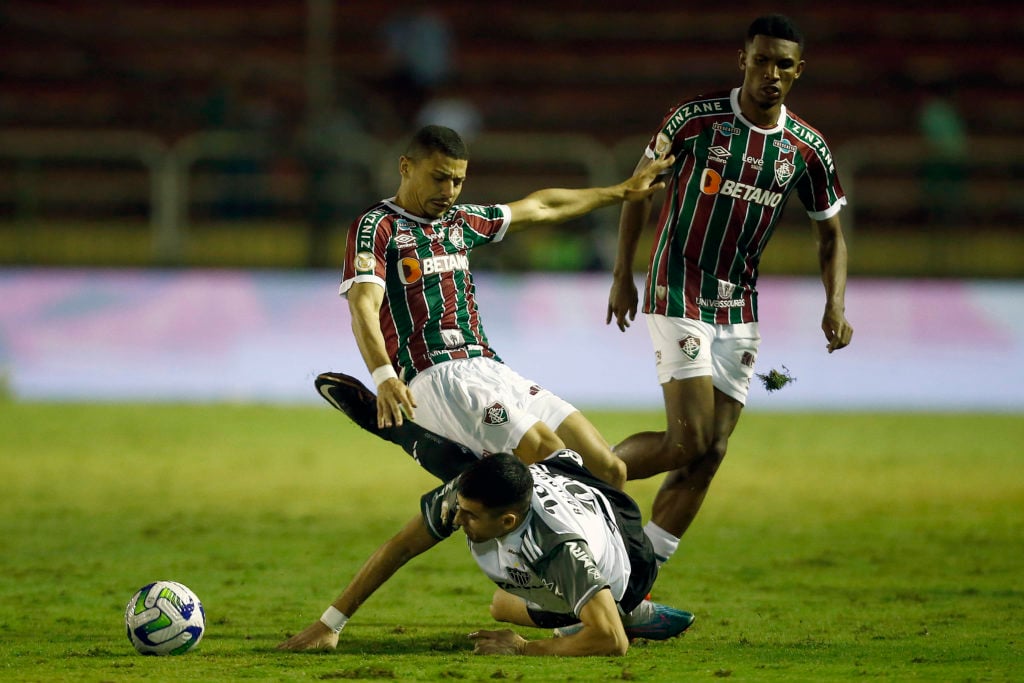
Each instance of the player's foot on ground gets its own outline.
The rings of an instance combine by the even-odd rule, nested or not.
[[[694,623],[695,617],[692,613],[676,609],[646,600],[623,619],[624,627],[628,638],[631,640],[639,638],[653,640],[665,640],[678,636]],[[554,637],[567,637],[580,631],[583,626],[581,622],[571,625],[554,629]]]
[[[666,640],[677,636],[684,632],[694,622],[695,617],[692,613],[645,600],[643,603],[623,618],[623,622],[627,636],[631,640],[638,638],[653,640]]]
[[[365,387],[360,381],[353,377],[342,373],[327,372],[319,375],[315,381],[315,385],[320,395],[334,407],[345,414],[354,422],[363,429],[375,434],[380,434],[377,422],[377,405],[376,396]]]

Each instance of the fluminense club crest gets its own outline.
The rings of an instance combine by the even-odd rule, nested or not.
[[[778,159],[774,163],[775,178],[779,185],[786,185],[795,173],[796,169],[795,165],[791,162],[785,159]]]
[[[449,239],[453,246],[454,246],[458,249],[464,249],[465,247],[463,227],[461,221],[449,227]]]
[[[485,415],[483,419],[484,424],[496,426],[507,423],[509,419],[506,409],[500,402],[496,402],[486,408]]]
[[[695,360],[700,353],[701,343],[700,339],[691,335],[689,335],[679,341],[679,345],[684,354],[692,360]]]

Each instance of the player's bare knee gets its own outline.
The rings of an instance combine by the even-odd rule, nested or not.
[[[663,445],[663,453],[668,465],[672,469],[681,469],[690,467],[708,454],[712,447],[711,432],[698,428],[688,428],[680,431],[666,432]]]
[[[608,465],[604,479],[613,486],[619,489],[623,489],[627,480],[628,470],[624,461],[617,457],[613,456]]]

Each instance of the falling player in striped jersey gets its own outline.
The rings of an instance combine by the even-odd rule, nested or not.
[[[420,512],[370,557],[320,619],[279,645],[284,650],[335,649],[340,632],[359,607],[404,564],[462,528],[477,566],[498,586],[489,608],[494,619],[519,625],[555,629],[556,637],[528,641],[511,630],[481,630],[470,634],[478,654],[559,655],[621,655],[634,637],[661,641],[679,635],[694,622],[693,614],[645,600],[657,574],[657,562],[642,527],[639,507],[626,494],[596,478],[584,468],[579,454],[563,449],[528,467],[511,454],[496,454],[475,462],[457,478],[421,497]]]
[[[566,446],[580,453],[592,472],[621,488],[627,471],[592,424],[570,404],[506,367],[492,348],[482,327],[469,266],[469,253],[474,247],[501,240],[510,229],[563,222],[604,206],[645,198],[665,185],[651,182],[671,165],[671,158],[658,160],[619,185],[601,188],[540,190],[508,205],[456,204],[467,175],[468,153],[456,131],[440,126],[426,126],[417,133],[399,162],[400,183],[396,196],[379,202],[354,221],[349,232],[341,295],[347,296],[356,343],[377,387],[378,428],[389,429],[411,418],[424,428],[466,446],[477,455],[508,451],[530,464]]]
[[[644,152],[637,171],[673,156],[665,200],[657,225],[643,299],[666,409],[667,431],[633,434],[613,449],[627,464],[630,480],[668,472],[656,497],[647,531],[661,560],[668,558],[698,511],[745,404],[759,345],[756,280],[759,262],[789,195],[795,191],[808,213],[816,236],[826,303],[821,324],[829,353],[849,345],[853,330],[845,315],[847,252],[838,214],[845,201],[832,155],[821,134],[785,107],[784,99],[804,69],[802,35],[787,17],[772,14],[753,21],[738,59],[744,82],[737,89],[689,99],[671,108]],[[650,197],[623,204],[607,319],[624,331],[635,317],[638,299],[632,268],[639,235],[651,213]]]

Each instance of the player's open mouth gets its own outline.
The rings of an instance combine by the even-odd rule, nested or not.
[[[781,90],[776,86],[766,86],[762,88],[763,92],[770,97],[777,97],[781,94]]]

